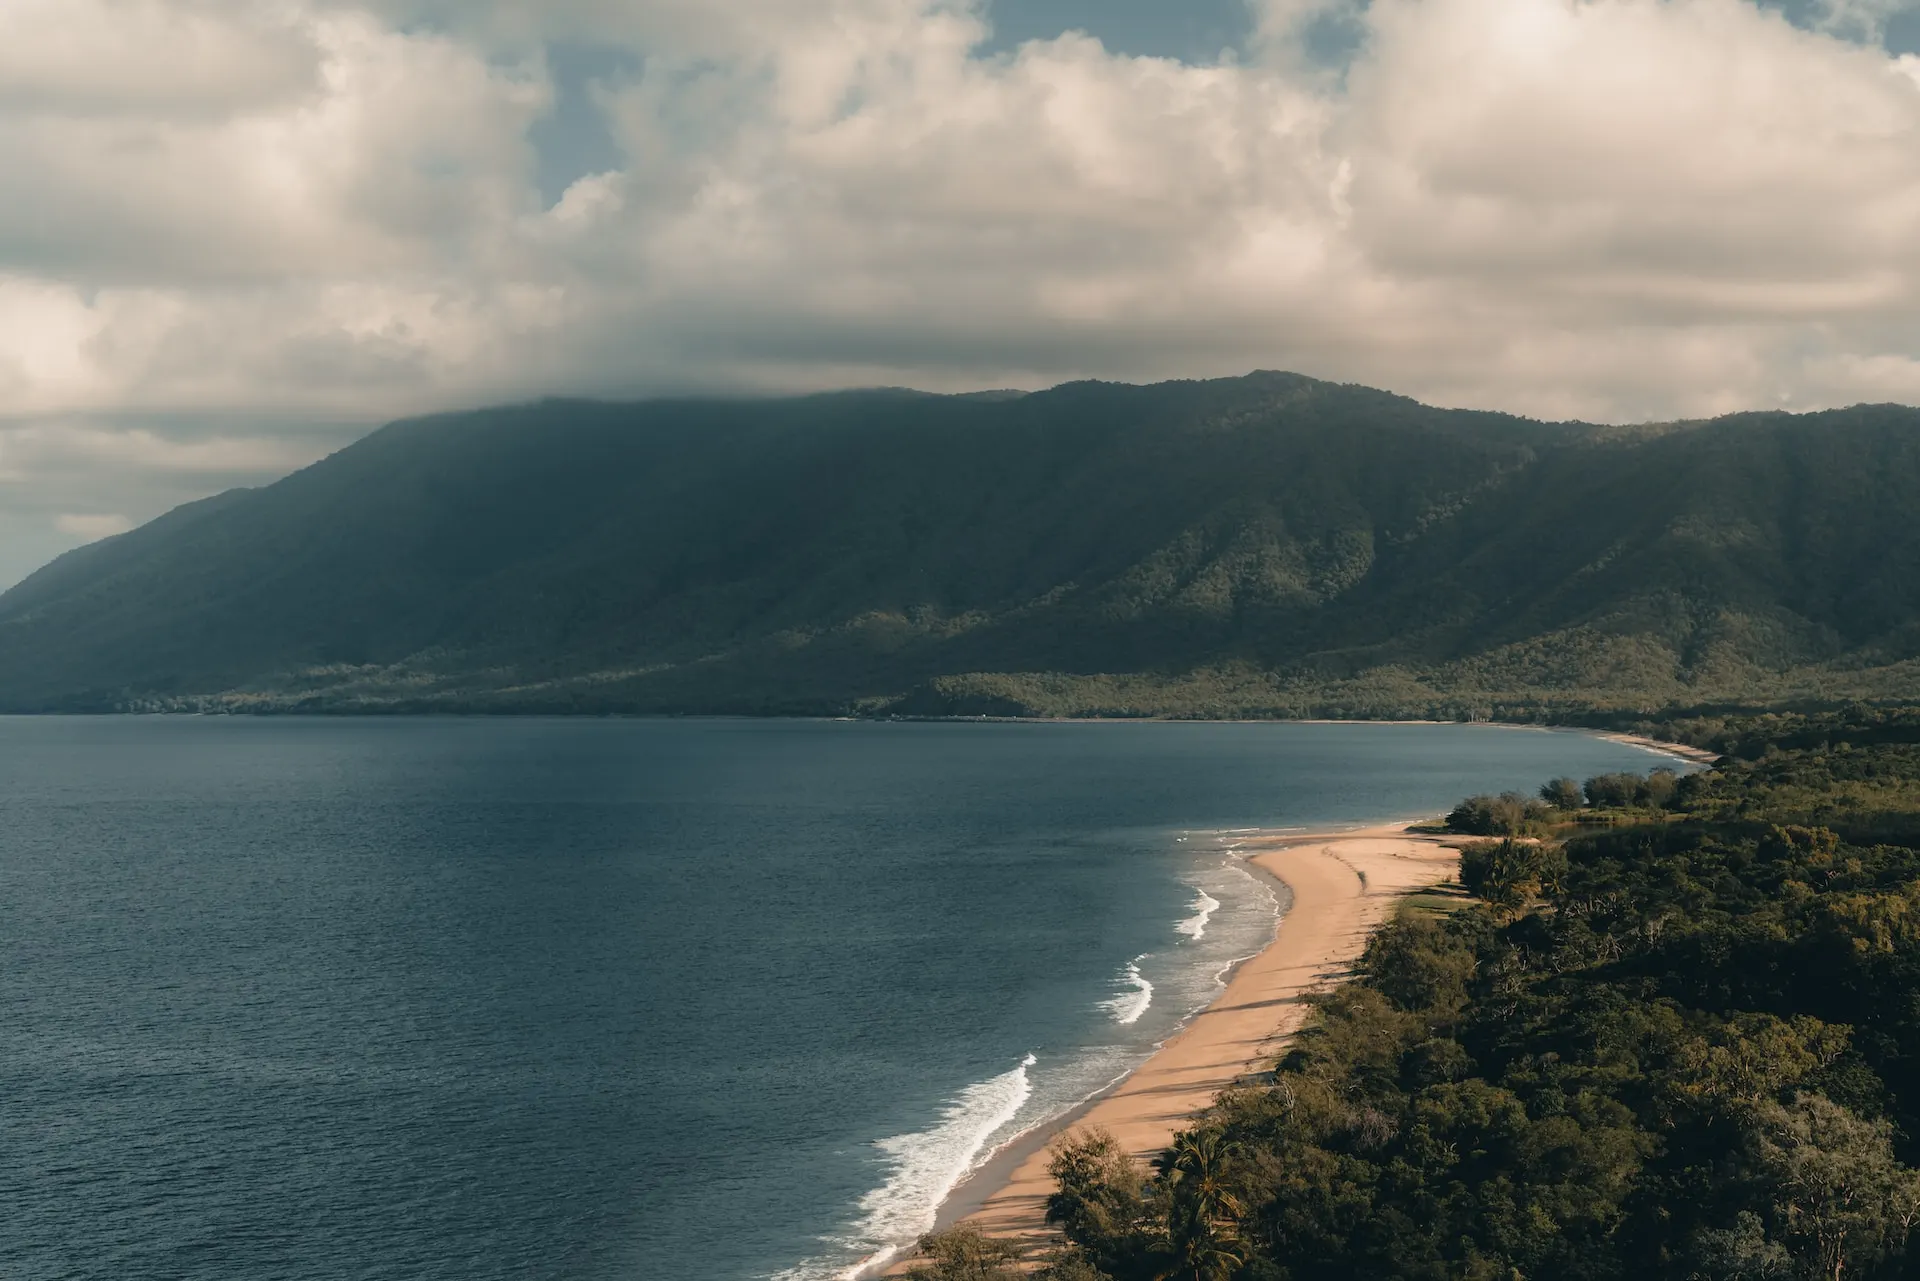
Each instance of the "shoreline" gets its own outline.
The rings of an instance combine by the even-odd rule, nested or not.
[[[0,711],[0,719],[119,719],[204,718],[348,720],[428,719],[519,720],[807,721],[849,723],[1058,724],[1127,724],[1150,723],[1340,725],[1468,725],[1488,728],[1580,733],[1605,738],[1709,765],[1719,760],[1717,754],[1683,744],[1570,723],[1379,718],[1114,716],[911,715],[857,715],[824,711],[787,713],[578,711],[574,712],[434,709],[389,710],[358,707],[348,710],[305,708],[297,710],[197,709],[60,711]]]
[[[1194,1011],[1140,1063],[1061,1113],[1037,1124],[1002,1144],[981,1167],[957,1184],[938,1208],[934,1230],[943,1230],[972,1217],[996,1191],[1009,1182],[1020,1165],[1038,1151],[1044,1151],[1056,1137],[1073,1129],[1103,1100],[1121,1088],[1125,1082],[1201,1014],[1219,1000],[1241,969],[1274,944],[1271,938],[1257,951],[1233,961],[1222,972],[1223,990],[1204,1006]],[[1275,935],[1295,905],[1292,887],[1249,857],[1246,862],[1276,896]],[[1250,835],[1250,842],[1320,840],[1316,834],[1270,832]],[[1356,830],[1370,830],[1383,824],[1368,824]]]
[[[1658,740],[1639,735],[1607,731],[1586,731],[1597,737],[1659,753],[1676,757],[1704,768],[1713,766],[1721,759],[1720,755],[1705,749]]]
[[[1131,1071],[1064,1114],[1015,1138],[948,1194],[938,1213],[937,1227],[968,1221],[1032,1254],[1056,1238],[1044,1220],[1045,1201],[1053,1188],[1046,1169],[1053,1139],[1084,1125],[1108,1129],[1135,1160],[1150,1161],[1224,1089],[1269,1070],[1279,1043],[1297,1031],[1310,1011],[1308,998],[1347,978],[1375,929],[1389,919],[1405,896],[1450,881],[1457,873],[1457,838],[1414,832],[1405,820],[1341,830],[1249,836],[1246,864],[1278,883],[1288,900],[1265,947],[1234,965],[1224,989]],[[852,1271],[852,1277],[898,1276],[913,1265],[911,1250]]]
[[[1490,729],[1579,734],[1625,744],[1659,755],[1669,756],[1707,768],[1721,760],[1720,754],[1701,748],[1642,735],[1572,724],[1416,719],[1294,718],[1269,717],[1223,718],[1193,718],[1162,716],[1123,717],[930,716],[832,717],[819,719],[908,723],[997,724],[1131,724],[1146,723],[1241,725],[1320,725],[1469,726]]]

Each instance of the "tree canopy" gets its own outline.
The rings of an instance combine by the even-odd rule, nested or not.
[[[1582,1280],[1920,1277],[1920,1253],[1907,1249],[1920,1201],[1920,822],[1920,749],[1908,719],[1874,715],[1853,726],[1834,718],[1777,716],[1721,726],[1743,749],[1706,774],[1594,781],[1532,836],[1506,835],[1467,846],[1462,876],[1481,903],[1445,916],[1405,915],[1375,935],[1356,979],[1327,993],[1266,1084],[1227,1092],[1151,1170],[1127,1165],[1098,1134],[1061,1144],[1052,1221],[1112,1281],[1199,1277],[1228,1281]]]

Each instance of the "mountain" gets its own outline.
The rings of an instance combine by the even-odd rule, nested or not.
[[[1383,392],[1275,372],[1145,387],[1081,382],[1030,395],[939,396],[886,390],[765,401],[550,402],[398,422],[275,485],[212,498],[61,558],[0,597],[0,710],[138,709],[1559,716],[1597,710],[1911,695],[1920,685],[1920,412],[1891,405],[1617,429],[1432,408]]]

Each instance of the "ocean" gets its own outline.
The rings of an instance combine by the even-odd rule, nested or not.
[[[1631,746],[1579,734],[1466,726],[1153,723],[965,724],[718,720],[271,719],[0,717],[0,1277],[24,1278],[826,1281],[925,1229],[942,1197],[996,1147],[1121,1076],[1217,991],[1226,969],[1269,939],[1284,898],[1237,853],[1249,829],[1300,828],[1438,813],[1464,794],[1672,762]]]

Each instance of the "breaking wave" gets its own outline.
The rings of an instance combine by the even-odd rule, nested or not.
[[[1221,904],[1203,889],[1197,891],[1198,896],[1192,905],[1195,911],[1194,915],[1182,921],[1175,927],[1178,932],[1197,940],[1204,938],[1206,927],[1214,912],[1220,908]]]
[[[1011,1122],[1033,1093],[1027,1072],[1038,1060],[1029,1053],[1015,1069],[966,1088],[941,1111],[939,1122],[928,1130],[879,1140],[874,1145],[889,1158],[890,1170],[881,1185],[864,1195],[858,1204],[862,1214],[844,1243],[850,1248],[872,1251],[858,1266],[824,1274],[806,1265],[777,1275],[775,1281],[802,1281],[824,1275],[851,1279],[876,1271],[934,1225],[939,1205],[988,1154],[989,1140]]]
[[[1128,990],[1100,1003],[1100,1007],[1110,1011],[1115,1022],[1124,1025],[1134,1024],[1151,1006],[1155,986],[1141,974],[1138,963],[1146,958],[1144,954],[1129,963],[1116,981],[1127,985]]]

